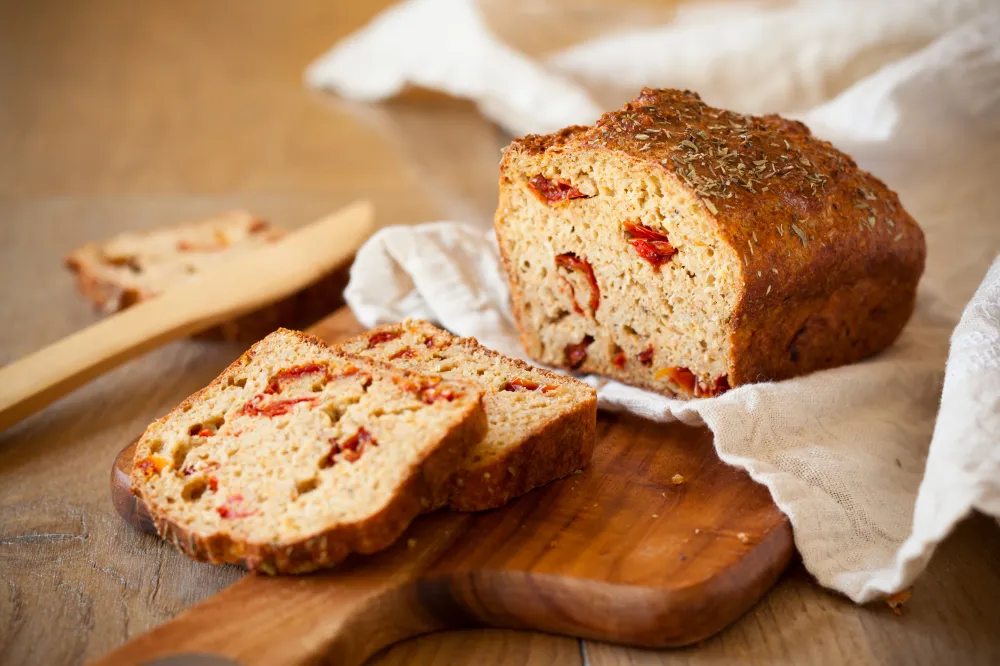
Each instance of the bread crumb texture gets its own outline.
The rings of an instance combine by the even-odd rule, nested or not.
[[[485,437],[472,448],[458,470],[448,502],[452,508],[460,510],[479,510],[503,505],[510,499],[551,481],[568,475],[589,463],[596,439],[596,393],[591,387],[573,378],[553,373],[501,355],[482,346],[474,338],[459,338],[424,321],[411,320],[377,328],[339,346],[345,351],[453,380],[471,381],[482,387],[488,427]]]
[[[255,345],[208,386],[148,428],[138,443],[131,481],[134,492],[147,504],[161,534],[198,559],[235,563],[269,573],[306,571],[338,562],[351,551],[371,552],[388,546],[424,508],[443,502],[450,478],[469,449],[486,431],[481,389],[474,383],[410,373],[331,349],[321,341],[305,334],[280,329]]]

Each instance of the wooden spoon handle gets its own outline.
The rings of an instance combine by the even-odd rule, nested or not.
[[[0,370],[0,432],[117,365],[170,341],[198,332],[286,297],[311,284],[349,259],[374,228],[373,206],[362,200],[290,234],[271,245],[233,257],[155,298],[135,305],[7,366]]]

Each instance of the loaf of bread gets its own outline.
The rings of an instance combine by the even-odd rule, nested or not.
[[[596,392],[580,381],[531,366],[519,360],[508,358],[484,347],[472,338],[459,338],[424,321],[407,321],[377,328],[339,346],[343,350],[451,380],[475,381],[483,388],[488,427],[485,437],[473,447],[459,468],[447,503],[453,510],[470,511],[500,507],[511,499],[556,479],[569,475],[587,465],[591,457],[596,440]]]
[[[855,361],[884,349],[896,339],[911,313],[926,254],[923,233],[890,189],[833,146],[812,136],[804,124],[774,116],[754,117],[711,108],[692,92],[646,89],[620,111],[605,114],[593,127],[573,126],[548,136],[528,136],[513,142],[503,155],[495,226],[523,345],[531,356],[546,364],[596,373],[681,398],[711,396],[744,383],[781,379]]]
[[[143,232],[124,233],[102,243],[89,243],[71,252],[66,259],[66,264],[75,275],[80,291],[103,313],[112,313],[162,293],[223,259],[277,240],[283,236],[282,230],[244,211],[234,211],[206,219]],[[310,287],[282,301],[204,332],[200,337],[234,340],[257,340],[280,326],[306,326],[339,306],[343,288],[346,284],[346,273],[334,272]]]
[[[481,388],[471,382],[428,377],[336,351],[310,335],[280,329],[255,345],[206,387],[147,428],[137,445],[131,480],[133,492],[144,501],[161,535],[198,560],[239,564],[264,573],[299,573],[336,564],[351,552],[371,553],[390,545],[419,513],[446,501],[452,475],[472,446],[482,438],[486,427]]]

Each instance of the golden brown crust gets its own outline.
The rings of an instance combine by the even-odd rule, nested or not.
[[[454,488],[449,497],[448,507],[457,511],[479,511],[501,507],[514,498],[580,470],[590,463],[596,441],[596,425],[597,405],[596,398],[592,401],[581,404],[574,410],[549,421],[525,439],[519,446],[512,448],[486,465],[470,469],[461,468],[455,476]]]
[[[730,385],[788,377],[857,360],[891,345],[911,315],[917,282],[923,272],[926,250],[923,232],[901,206],[897,194],[827,142],[815,138],[804,124],[772,115],[755,118],[707,106],[694,92],[647,89],[617,112],[605,113],[592,128],[573,127],[548,137],[531,136],[512,143],[501,163],[501,178],[515,156],[522,152],[608,150],[625,160],[660,168],[700,201],[721,235],[741,259],[743,286],[730,326],[732,349],[729,372]],[[509,275],[511,258],[502,257]],[[533,334],[522,330],[522,339]]]
[[[257,543],[249,542],[221,533],[205,536],[197,534],[172,520],[152,499],[143,495],[143,476],[138,466],[132,466],[131,491],[146,504],[159,534],[194,559],[213,563],[233,563],[267,574],[288,573],[303,573],[335,565],[352,552],[371,553],[388,547],[399,537],[414,518],[429,507],[443,503],[449,491],[449,481],[470,447],[481,439],[487,427],[481,392],[472,382],[463,382],[470,390],[479,392],[478,408],[448,433],[435,450],[423,461],[388,504],[378,512],[357,523],[335,525],[330,529],[289,544]],[[186,411],[188,407],[222,386],[229,377],[248,365],[256,355],[258,345],[254,345],[209,384],[186,399],[169,413],[149,426],[136,447],[136,460],[145,455],[143,441],[156,425]],[[388,370],[405,377],[419,377],[419,374],[341,351],[337,352],[360,365]],[[324,341],[306,332],[279,330],[293,334],[302,342],[326,350],[331,348]]]
[[[472,467],[460,466],[454,476],[447,501],[434,504],[431,509],[446,505],[456,511],[477,511],[500,507],[512,499],[541,486],[571,474],[589,464],[596,441],[597,394],[591,390],[591,398],[571,410],[546,421],[531,432],[525,433],[521,441],[487,463]],[[558,383],[576,380],[501,354],[482,345],[473,337],[461,338],[433,327],[437,336],[446,336],[447,344],[461,346],[507,362],[516,370],[529,371]],[[382,325],[336,347],[344,350],[354,343],[384,333],[402,332],[408,323],[432,328],[428,322],[406,322]]]

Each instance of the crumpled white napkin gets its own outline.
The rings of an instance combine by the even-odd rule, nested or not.
[[[660,421],[675,419],[712,428],[719,458],[741,467],[766,486],[790,520],[804,564],[820,583],[862,603],[907,587],[925,567],[936,544],[973,508],[1000,517],[1000,260],[982,277],[1000,249],[1000,189],[996,185],[996,158],[1000,153],[1000,11],[980,11],[976,2],[888,2],[862,18],[873,22],[859,39],[844,27],[851,20],[819,3],[801,3],[776,9],[739,6],[740,17],[780,30],[723,47],[689,37],[707,29],[692,16],[638,33],[633,43],[627,33],[582,44],[540,63],[514,51],[495,36],[475,4],[467,0],[412,0],[382,15],[369,27],[337,47],[310,69],[308,80],[356,97],[378,99],[412,82],[476,99],[487,113],[515,131],[539,131],[596,118],[596,106],[586,89],[562,76],[552,63],[585,62],[595,80],[632,56],[627,49],[602,47],[609,40],[655,47],[658,39],[702,49],[707,65],[699,70],[697,57],[663,48],[655,65],[647,63],[643,82],[670,86],[679,80],[696,89],[725,90],[737,108],[754,108],[753,88],[764,75],[750,68],[751,80],[718,82],[718,73],[750,56],[785,65],[767,75],[818,91],[844,58],[884,65],[802,117],[818,135],[831,139],[894,188],[928,235],[929,258],[914,317],[892,349],[864,362],[778,383],[742,386],[716,398],[682,403],[592,376],[602,408],[626,410]],[[367,326],[411,316],[428,318],[503,352],[521,356],[491,232],[454,222],[382,230],[361,249],[345,296],[355,313]],[[823,92],[757,99],[789,110]],[[468,22],[478,26],[469,38],[446,43],[446,37]],[[725,6],[703,16],[703,20],[729,25]],[[786,26],[805,25],[806,38]],[[395,55],[378,47],[392,41]],[[790,56],[812,48],[813,57]]]

